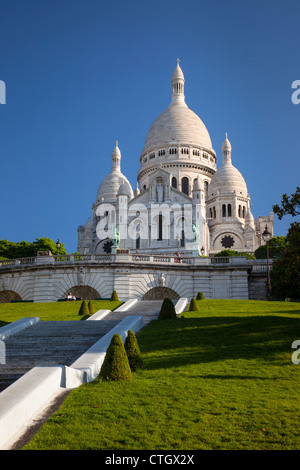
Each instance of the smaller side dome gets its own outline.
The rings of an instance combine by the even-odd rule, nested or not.
[[[132,196],[132,190],[127,183],[123,180],[121,184],[120,185],[117,195],[120,196],[127,196],[130,200]]]
[[[232,165],[231,156],[231,145],[226,134],[222,147],[223,159],[221,167],[218,169],[212,178],[208,190],[208,199],[212,198],[218,194],[231,193],[235,191],[237,194],[241,194],[246,198],[248,194],[246,183],[241,173]]]
[[[121,153],[117,141],[111,157],[112,159],[112,167],[111,172],[107,175],[99,186],[96,199],[97,203],[109,202],[113,203],[117,201],[117,197],[120,186],[124,185],[124,191],[126,191],[126,195],[131,199],[133,198],[133,191],[131,186],[129,182],[126,177],[122,174],[120,165],[121,157]]]

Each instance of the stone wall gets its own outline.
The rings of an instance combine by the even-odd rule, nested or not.
[[[186,259],[179,263],[171,257],[159,257],[149,256],[137,261],[134,256],[117,255],[98,259],[91,257],[79,258],[75,260],[69,257],[54,259],[52,263],[38,264],[33,262],[29,265],[18,263],[0,266],[0,301],[9,301],[15,299],[29,300],[37,302],[45,302],[56,301],[66,297],[69,291],[77,297],[100,298],[110,298],[114,289],[121,300],[151,298],[162,297],[168,288],[169,295],[175,298],[183,297],[190,299],[196,296],[199,291],[203,292],[205,298],[228,299],[265,299],[265,284],[267,276],[265,265],[261,262],[256,265],[254,261],[242,257],[218,259],[216,262],[209,258],[192,258]],[[4,294],[9,291],[10,299]]]

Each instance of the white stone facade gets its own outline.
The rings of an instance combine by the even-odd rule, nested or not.
[[[126,177],[121,173],[121,153],[117,142],[112,154],[112,170],[101,183],[98,190],[95,203],[92,207],[92,219],[88,219],[86,225],[78,227],[78,252],[85,254],[99,254],[110,253],[113,245],[131,252],[173,254],[178,251],[182,254],[204,255],[214,254],[227,248],[241,252],[254,252],[256,248],[262,244],[261,234],[266,224],[273,235],[273,214],[254,220],[251,210],[251,201],[244,178],[232,164],[231,157],[231,145],[226,134],[222,148],[223,160],[222,165],[217,170],[217,157],[208,132],[203,122],[186,104],[184,93],[184,76],[178,61],[172,77],[172,97],[170,105],[153,123],[146,137],[144,148],[140,156],[140,167],[137,177],[137,185],[134,191]],[[117,229],[120,242],[114,243],[114,234]]]
[[[179,258],[171,256],[145,255],[124,253],[120,250],[116,255],[71,255],[43,257],[29,258],[18,260],[0,261],[0,302],[19,301],[50,302],[66,298],[69,292],[79,298],[94,299],[99,298],[110,299],[113,289],[117,291],[120,300],[137,299],[150,299],[168,297],[175,299],[196,297],[199,291],[204,293],[205,298],[244,299],[265,299],[267,269],[266,260],[248,260],[244,257],[215,258],[201,257],[183,257]],[[257,294],[259,288],[261,292]]]

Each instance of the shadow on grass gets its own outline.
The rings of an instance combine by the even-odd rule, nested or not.
[[[159,368],[179,367],[188,364],[206,363],[224,360],[259,359],[265,362],[272,361],[274,365],[291,364],[291,356],[293,352],[291,346],[293,341],[300,338],[300,319],[296,318],[276,316],[265,316],[237,317],[219,317],[183,318],[173,320],[153,321],[139,334],[139,342],[146,369]]]

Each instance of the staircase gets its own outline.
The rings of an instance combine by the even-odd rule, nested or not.
[[[127,316],[132,315],[140,315],[144,317],[144,325],[148,324],[151,321],[158,318],[161,307],[163,300],[153,300],[149,301],[143,300],[144,301],[139,301],[133,305],[130,309],[125,312],[121,310],[113,312],[106,317],[108,319],[116,319],[120,321]]]
[[[35,366],[49,366],[64,365],[69,366],[94,344],[125,318],[130,315],[142,315],[144,318],[144,325],[148,324],[152,320],[158,317],[162,302],[162,300],[156,301],[138,301],[130,310],[124,311],[114,311],[107,315],[104,320],[96,321],[41,321],[9,337],[5,340],[6,352],[6,364],[0,364],[0,392],[6,388]]]
[[[42,321],[37,323],[10,337],[5,340],[6,352],[6,364],[0,364],[0,392],[32,368],[36,366],[70,365],[91,346],[107,333],[118,323],[117,319],[90,322],[82,321]]]

